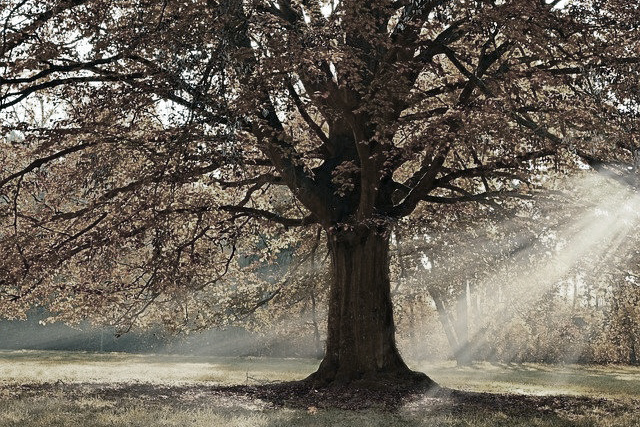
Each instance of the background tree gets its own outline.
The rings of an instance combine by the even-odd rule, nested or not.
[[[526,202],[502,218],[473,218],[480,213],[468,210],[464,221],[453,219],[446,232],[424,226],[397,251],[415,259],[416,271],[409,273],[400,283],[431,294],[444,332],[458,363],[468,362],[470,358],[523,362],[631,362],[638,315],[632,307],[638,289],[634,277],[638,221],[637,208],[638,198],[634,190],[590,172],[575,175],[571,180],[559,179],[555,191]]]
[[[485,203],[497,210],[505,197],[523,197],[540,183],[537,177],[558,166],[575,167],[579,155],[593,166],[624,176],[619,164],[633,162],[637,125],[638,11],[625,0],[553,1],[346,0],[338,2],[249,0],[133,2],[98,0],[0,1],[2,27],[0,107],[4,114],[3,132],[21,132],[21,138],[3,141],[0,186],[2,233],[0,278],[3,312],[17,315],[33,304],[44,304],[68,317],[98,315],[111,322],[142,322],[155,316],[187,327],[225,316],[238,299],[264,300],[270,290],[255,285],[239,256],[254,249],[263,262],[274,262],[280,249],[294,245],[306,236],[291,228],[318,224],[325,233],[332,266],[325,358],[311,379],[318,383],[427,379],[409,370],[396,349],[389,279],[389,242],[392,225],[422,204]],[[23,124],[21,106],[37,95],[60,112],[41,127]],[[265,241],[280,243],[265,251]]]

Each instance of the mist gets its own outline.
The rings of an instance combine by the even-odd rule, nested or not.
[[[640,220],[640,198],[633,189],[587,171],[557,183],[553,191],[526,202],[509,215],[471,222],[471,228],[419,233],[394,243],[396,252],[391,268],[399,271],[392,284],[399,347],[405,357],[414,360],[439,360],[454,358],[460,361],[478,360],[572,362],[619,362],[632,359],[638,337],[632,333],[627,337],[626,324],[616,326],[616,297],[621,288],[638,289],[633,268],[637,230]],[[240,317],[238,323],[202,331],[175,335],[163,330],[161,326],[148,330],[136,330],[118,337],[116,328],[95,326],[87,322],[72,327],[59,324],[39,324],[49,313],[33,310],[26,321],[0,321],[0,348],[113,352],[167,353],[216,356],[321,357],[325,340],[326,304],[326,250],[321,243],[316,255],[300,264],[293,254],[268,272],[272,289],[279,290],[276,298]],[[614,350],[610,344],[612,330],[627,344],[626,350]],[[594,332],[606,324],[612,329],[598,335]]]
[[[640,198],[633,189],[592,173],[586,172],[558,183],[553,197],[545,193],[511,216],[479,224],[477,229],[464,231],[452,230],[437,236],[417,235],[399,249],[412,254],[413,262],[419,265],[406,280],[405,291],[431,296],[421,312],[422,319],[404,320],[400,312],[401,341],[410,355],[419,359],[433,357],[454,357],[460,362],[475,360],[571,362],[616,361],[634,359],[637,333],[628,336],[629,355],[615,354],[607,343],[614,339],[596,331],[611,325],[618,306],[615,298],[621,287],[639,288],[632,272],[640,213]],[[434,345],[440,352],[430,350]],[[409,342],[402,335],[412,337]],[[421,240],[425,245],[419,250]]]

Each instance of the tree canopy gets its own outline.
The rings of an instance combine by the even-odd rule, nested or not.
[[[34,304],[44,304],[70,318],[94,315],[113,323],[142,321],[142,314],[194,326],[222,319],[239,300],[268,301],[274,292],[245,267],[277,262],[283,250],[314,251],[317,230],[325,231],[333,270],[326,365],[335,369],[346,356],[334,349],[359,340],[346,324],[377,323],[386,337],[368,341],[385,349],[374,361],[357,366],[359,372],[386,367],[394,350],[392,321],[388,306],[388,249],[390,225],[425,208],[434,222],[451,211],[442,206],[472,201],[499,213],[506,199],[528,197],[550,173],[590,166],[629,183],[638,147],[639,10],[627,0],[505,1],[388,0],[360,1],[221,0],[217,1],[1,0],[0,105],[3,138],[0,156],[0,311],[15,316]],[[380,298],[365,302],[362,295],[375,287]]]

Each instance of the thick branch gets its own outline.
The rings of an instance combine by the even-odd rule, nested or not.
[[[451,144],[446,144],[438,148],[433,156],[427,154],[420,169],[409,178],[402,186],[407,189],[407,193],[399,204],[392,208],[390,215],[396,217],[400,217],[405,216],[412,212],[420,201],[423,200],[423,196],[427,194],[433,189],[437,174],[440,172],[442,167],[451,148]]]
[[[104,193],[99,197],[89,206],[75,211],[58,213],[52,216],[48,221],[68,220],[80,217],[110,200],[121,194],[138,190],[146,185],[161,183],[182,183],[191,182],[202,175],[213,171],[218,168],[219,164],[213,164],[196,168],[186,171],[181,171],[171,174],[160,173],[142,178],[131,182],[123,186],[114,188]]]
[[[120,75],[114,76],[98,76],[72,77],[50,80],[42,83],[36,84],[14,92],[10,92],[4,95],[4,100],[0,98],[0,110],[8,108],[19,103],[33,93],[47,89],[49,89],[60,86],[81,83],[114,82],[120,82],[129,79],[137,79],[143,77],[143,75],[139,73],[134,73],[122,76]],[[14,99],[5,100],[12,97]]]
[[[433,196],[429,195],[423,196],[421,200],[424,201],[434,203],[451,204],[463,202],[471,202],[473,201],[480,202],[492,199],[509,198],[516,198],[529,199],[533,197],[531,195],[516,191],[492,191],[490,192],[486,192],[456,197]]]
[[[0,188],[1,188],[10,181],[19,177],[21,177],[34,170],[42,166],[47,163],[65,156],[72,153],[83,150],[84,149],[96,145],[96,143],[83,143],[78,145],[70,147],[45,157],[32,161],[28,166],[23,169],[8,176],[0,180]]]
[[[517,156],[510,160],[503,160],[490,163],[471,168],[462,169],[447,174],[435,180],[434,185],[436,187],[452,181],[459,178],[468,178],[480,176],[486,173],[502,169],[511,169],[519,167],[525,162],[542,158],[555,154],[556,151],[551,149],[546,149],[533,152],[524,153]]]
[[[287,86],[288,93],[294,102],[300,114],[310,128],[314,133],[321,141],[325,145],[329,144],[328,138],[322,129],[311,117],[307,111],[303,103],[292,84],[290,82]]]

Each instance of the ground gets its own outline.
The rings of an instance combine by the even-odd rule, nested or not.
[[[0,352],[0,426],[46,426],[57,425],[110,426],[283,426],[496,426],[640,426],[640,368],[617,366],[556,366],[536,364],[516,365],[498,365],[482,364],[467,368],[457,368],[448,363],[418,364],[411,367],[429,372],[444,388],[437,391],[398,388],[385,390],[313,389],[298,380],[313,368],[317,361],[296,359],[240,359],[49,352]]]

